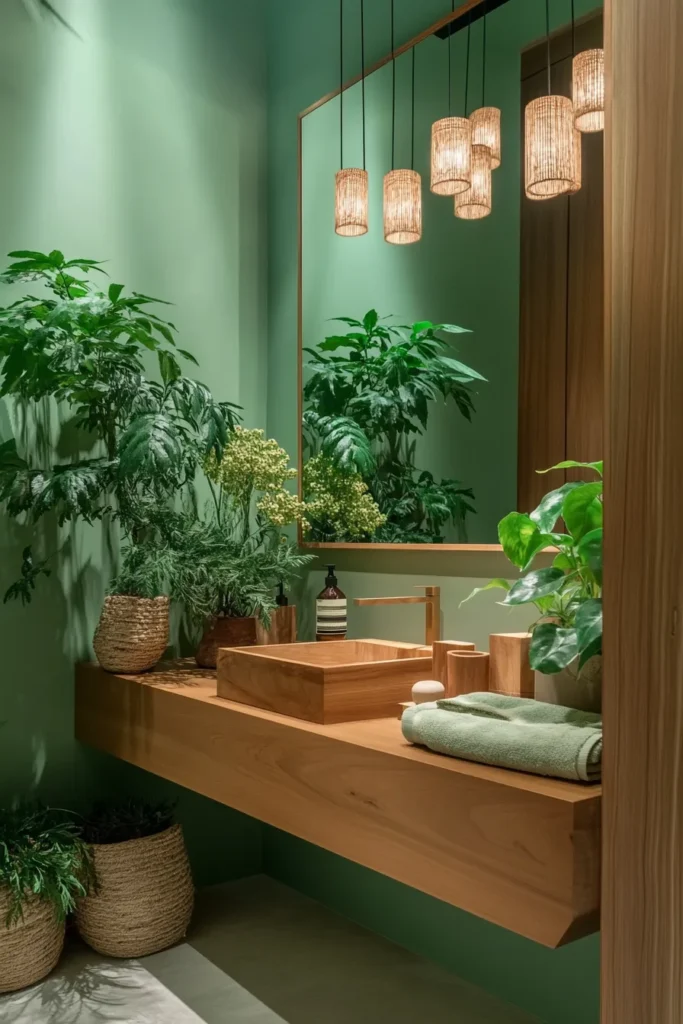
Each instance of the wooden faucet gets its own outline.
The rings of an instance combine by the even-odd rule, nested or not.
[[[425,586],[416,588],[425,590],[424,596],[405,596],[380,598],[356,598],[354,603],[360,606],[407,604],[425,604],[425,645],[430,646],[436,641],[440,639],[440,586]]]

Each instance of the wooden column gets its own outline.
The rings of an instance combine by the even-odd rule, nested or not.
[[[606,34],[610,87],[606,143],[607,451],[605,580],[605,742],[603,888],[602,1024],[680,1024],[683,1019],[683,384],[683,60],[683,5],[677,0],[608,0]]]

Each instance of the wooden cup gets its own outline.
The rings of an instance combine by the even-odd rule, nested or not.
[[[491,634],[489,642],[490,660],[490,679],[489,686],[491,691],[509,695],[530,698],[534,698],[534,673],[529,662],[529,654],[531,633],[511,633],[509,634]]]
[[[489,668],[490,656],[487,652],[471,651],[456,651],[449,651],[446,656],[448,672],[448,682],[447,691],[449,698],[469,693],[489,690]]]
[[[452,651],[475,651],[475,643],[450,640],[442,640],[440,641],[435,641],[432,646],[432,656],[433,660],[432,671],[433,678],[440,681],[446,689],[446,695],[449,696],[447,654]]]

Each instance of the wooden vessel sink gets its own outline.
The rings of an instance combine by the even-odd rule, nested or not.
[[[319,724],[356,721],[396,716],[399,703],[410,699],[413,683],[430,676],[432,667],[431,649],[419,645],[371,640],[305,643],[239,648],[224,648],[219,651],[217,666],[217,692],[219,697]]]

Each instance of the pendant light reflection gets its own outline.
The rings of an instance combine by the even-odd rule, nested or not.
[[[339,8],[340,26],[340,169],[335,176],[335,232],[342,237],[356,237],[366,234],[368,230],[368,174],[366,168],[365,83],[364,10],[364,0],[360,0],[361,69],[362,136],[363,168],[344,168],[343,149],[343,100],[344,96],[343,81],[344,68],[343,53],[343,0],[340,0]]]
[[[337,172],[335,176],[335,230],[337,234],[346,237],[356,237],[368,232],[368,174],[366,170],[358,168],[346,168]]]
[[[525,195],[531,199],[544,199],[572,191],[577,191],[581,184],[580,151],[580,136],[574,127],[572,102],[568,97],[557,95],[546,95],[533,100],[525,108]]]
[[[573,59],[573,76],[572,89],[575,125],[580,132],[596,132],[604,129],[604,93],[605,89],[604,68],[604,49],[590,49],[577,54]]]
[[[485,146],[472,144],[472,163],[471,184],[468,190],[455,196],[454,201],[454,208],[455,216],[462,219],[471,220],[480,219],[491,213],[492,196],[491,160],[489,148]]]
[[[482,81],[481,85],[482,105],[470,114],[470,119],[472,126],[472,146],[479,145],[486,146],[490,153],[490,169],[495,170],[501,165],[501,112],[499,108],[486,105],[486,88],[487,24],[488,0],[485,0],[484,9],[482,35]]]

